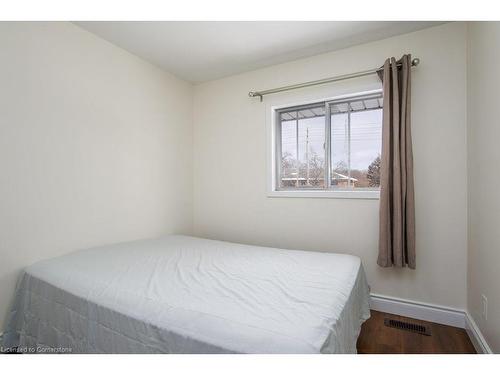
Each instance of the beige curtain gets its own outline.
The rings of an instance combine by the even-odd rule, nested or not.
[[[383,111],[382,148],[380,178],[380,202],[379,253],[377,263],[383,267],[406,267],[415,268],[415,216],[412,149],[411,132],[411,55],[405,55],[398,61],[393,58],[387,59],[379,75],[383,82]]]

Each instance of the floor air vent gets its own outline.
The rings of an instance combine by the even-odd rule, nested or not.
[[[411,332],[420,334],[428,336],[432,336],[429,328],[423,325],[412,323],[406,322],[399,320],[386,318],[384,321],[385,326],[391,327],[399,329],[406,330]]]

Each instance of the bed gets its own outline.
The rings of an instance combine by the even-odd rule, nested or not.
[[[362,322],[369,318],[369,289],[360,259],[351,255],[290,250],[252,246],[185,236],[172,235],[154,239],[130,242],[77,251],[60,257],[39,262],[25,269],[19,279],[13,303],[4,328],[2,347],[23,352],[122,353],[356,353],[356,343]]]

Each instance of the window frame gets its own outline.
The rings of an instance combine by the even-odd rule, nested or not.
[[[380,195],[380,189],[362,189],[356,190],[345,188],[332,188],[331,182],[331,107],[335,104],[341,104],[363,98],[377,98],[382,97],[382,89],[372,90],[373,91],[358,92],[331,98],[314,100],[297,104],[275,106],[271,107],[271,141],[272,153],[270,181],[268,192],[268,197],[293,197],[330,198],[379,199]],[[319,105],[324,105],[325,109],[325,169],[324,173],[325,181],[325,187],[310,187],[306,188],[294,187],[280,188],[282,170],[281,156],[281,113],[293,110],[297,110],[314,107]],[[359,111],[348,111],[349,117],[351,112],[359,112]]]

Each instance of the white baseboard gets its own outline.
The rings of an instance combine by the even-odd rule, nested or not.
[[[375,294],[371,294],[370,308],[374,310],[392,314],[404,316],[412,318],[461,328],[465,329],[473,345],[478,353],[491,354],[492,352],[478,327],[470,315],[466,311],[438,305],[429,304]]]
[[[466,312],[466,326],[465,328],[471,341],[475,348],[478,353],[487,354],[493,354],[493,352],[482,334],[474,320],[470,314]]]
[[[450,308],[442,306],[422,303],[414,301],[395,298],[376,294],[372,294],[370,307],[374,310],[408,317],[461,328],[466,328],[465,319],[465,311]]]

